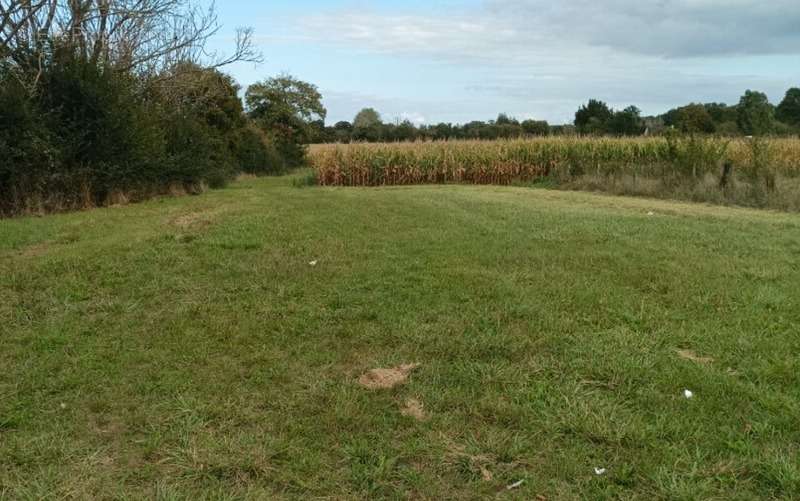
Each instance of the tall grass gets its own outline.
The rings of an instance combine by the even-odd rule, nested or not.
[[[311,163],[315,170],[317,182],[322,185],[359,186],[401,185],[435,183],[514,184],[547,180],[553,185],[570,189],[587,189],[653,196],[800,210],[800,139],[727,139],[698,136],[668,136],[655,138],[602,138],[568,137],[489,141],[471,141],[330,145],[315,145],[310,152]]]

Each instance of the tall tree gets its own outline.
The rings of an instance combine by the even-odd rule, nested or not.
[[[164,72],[179,62],[201,63],[205,67],[217,67],[238,61],[258,61],[262,57],[253,49],[251,29],[238,29],[235,51],[229,57],[209,55],[205,48],[206,42],[221,29],[212,5],[209,9],[194,5],[188,0],[0,0],[0,58],[33,92],[38,82],[47,59],[56,47],[76,58],[119,71],[153,75]]]
[[[353,127],[364,129],[376,126],[382,123],[380,114],[374,108],[364,108],[356,115],[353,121]]]
[[[778,106],[776,112],[776,117],[782,122],[796,126],[800,126],[800,88],[792,88],[787,91],[785,96],[781,103]]]
[[[245,101],[248,113],[260,127],[273,137],[289,162],[298,165],[302,163],[305,153],[305,147],[314,137],[314,122],[325,119],[327,112],[321,101],[322,97],[316,86],[302,81],[288,75],[281,75],[249,86],[245,94]]]
[[[576,113],[574,123],[580,133],[599,134],[607,132],[609,123],[613,117],[613,112],[606,103],[592,98],[587,104],[582,106]]]
[[[690,104],[678,109],[676,127],[684,132],[691,133],[711,133],[715,132],[715,126],[714,121],[706,106],[699,104]]]
[[[774,108],[769,102],[766,94],[755,91],[747,90],[740,100],[738,107],[738,118],[737,122],[740,130],[745,134],[750,135],[762,135],[771,132],[774,128]]]
[[[608,124],[608,132],[618,135],[629,136],[640,135],[644,129],[641,117],[641,111],[635,106],[630,106],[621,111],[614,112],[612,117]]]

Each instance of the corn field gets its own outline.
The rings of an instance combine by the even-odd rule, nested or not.
[[[634,195],[800,211],[800,138],[724,138],[697,136],[670,135],[650,138],[615,138],[565,137],[488,141],[462,141],[372,144],[362,143],[311,146],[309,157],[314,171],[314,183],[325,186],[370,186],[456,183],[509,185],[544,182],[555,188],[603,191],[621,195]]]
[[[490,141],[463,141],[408,143],[316,145],[311,148],[310,159],[320,185],[367,186],[443,183],[506,184],[536,181],[546,177],[561,180],[588,175],[617,177],[625,175],[659,179],[700,178],[709,174],[722,176],[724,164],[728,164],[737,175],[751,179],[760,176],[795,177],[800,175],[800,138],[779,139],[665,138],[609,138],[556,137],[550,138]]]

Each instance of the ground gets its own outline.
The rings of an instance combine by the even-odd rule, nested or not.
[[[452,186],[377,188],[296,187],[292,177],[245,180],[202,195],[61,215],[0,221],[0,498],[309,499],[796,499],[800,492],[800,215],[527,188]],[[403,366],[404,385],[371,389],[362,385],[371,369]]]

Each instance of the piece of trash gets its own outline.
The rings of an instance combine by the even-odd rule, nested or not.
[[[646,214],[649,216],[654,216],[655,214],[654,212],[650,211]]]
[[[67,407],[66,403],[62,403],[64,402],[60,403],[60,407],[62,410],[67,408]]]
[[[421,365],[417,363],[399,365],[392,368],[378,368],[369,370],[358,378],[359,384],[368,389],[387,389],[405,383],[411,372]]]
[[[683,393],[684,397],[688,399],[689,399],[693,398],[694,394],[691,390],[687,389],[685,389]]]
[[[314,261],[310,261],[308,264],[313,267],[317,265],[318,264],[318,260],[312,260]]]
[[[515,489],[519,487],[523,484],[525,480],[523,479],[522,479],[507,486],[506,488],[507,490],[511,490]]]
[[[705,357],[697,355],[696,353],[690,350],[682,350],[678,349],[680,350],[676,350],[677,354],[682,358],[698,363],[702,364],[706,364],[714,362],[714,359],[710,357]]]
[[[594,469],[595,474],[599,476],[602,475],[603,475],[607,472],[606,468],[596,467]]]

